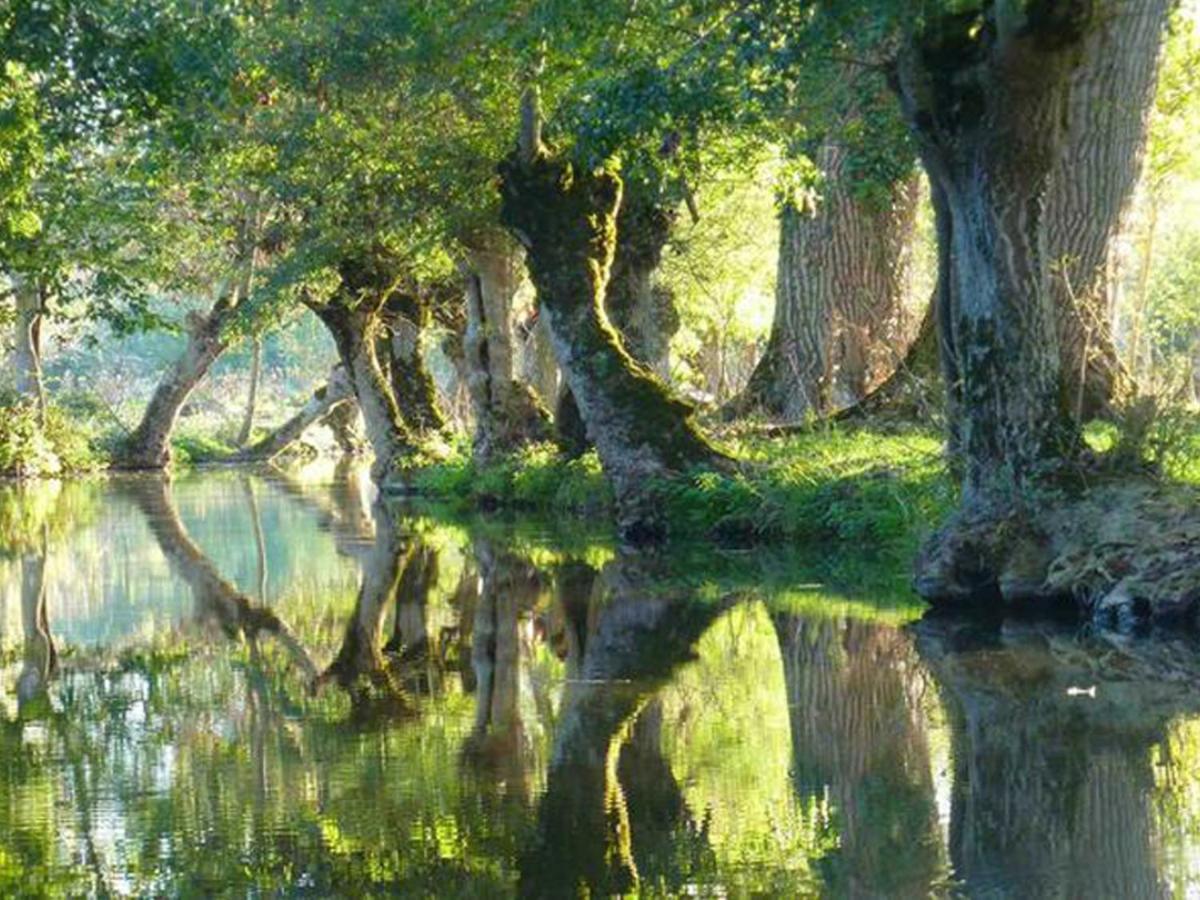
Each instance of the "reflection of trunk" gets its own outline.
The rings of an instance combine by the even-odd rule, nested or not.
[[[410,560],[403,570],[397,590],[396,609],[392,637],[384,647],[384,653],[399,654],[402,659],[424,658],[429,652],[431,644],[428,621],[428,602],[430,589],[437,577],[437,552],[432,546],[422,543],[416,547]]]
[[[988,508],[997,498],[1032,483],[1066,452],[1074,437],[1060,402],[1060,356],[1055,334],[1055,312],[1048,282],[1044,210],[1049,183],[1065,137],[1062,116],[1075,54],[1084,38],[1068,10],[1055,13],[1038,6],[1018,23],[989,7],[990,21],[976,41],[977,23],[968,17],[951,18],[929,26],[920,43],[901,53],[897,78],[902,100],[932,183],[940,238],[948,237],[950,274],[949,309],[939,322],[958,373],[951,413],[957,421],[957,449],[964,459],[964,508]]]
[[[416,438],[404,420],[377,354],[382,310],[396,282],[395,276],[383,261],[371,258],[345,260],[339,268],[342,283],[337,295],[324,304],[313,304],[314,311],[329,330],[336,344],[341,361],[347,372],[364,419],[368,439],[375,454],[373,474],[378,482],[392,474],[396,464],[416,450]]]
[[[45,573],[48,539],[47,528],[43,526],[39,548],[23,553],[21,561],[21,611],[24,634],[24,662],[17,681],[18,704],[22,708],[35,703],[45,696],[50,678],[55,674],[57,655],[49,627],[46,603],[46,584]]]
[[[250,440],[253,430],[258,398],[261,377],[262,361],[262,337],[257,337],[253,340],[250,379],[246,406],[242,424],[236,441],[237,447],[244,447]]]
[[[380,691],[384,700],[399,699],[399,690],[393,683],[382,649],[382,630],[388,606],[396,596],[401,576],[413,555],[413,548],[407,544],[392,520],[384,503],[376,503],[375,541],[369,552],[362,557],[363,569],[357,600],[338,653],[321,677],[321,682],[334,681],[358,700],[371,700],[371,690]]]
[[[1150,818],[1153,748],[1162,741],[1166,723],[1183,710],[1194,710],[1194,665],[1183,680],[1171,680],[1175,652],[1188,661],[1195,658],[1193,649],[1146,643],[1118,645],[1080,639],[1076,632],[1007,623],[993,634],[975,634],[977,623],[928,619],[917,626],[918,648],[946,703],[954,764],[950,816],[950,856],[967,894],[987,894],[998,884],[1014,884],[1027,896],[1156,898],[1167,894],[1156,869],[1161,859],[1153,838]],[[1070,690],[1081,686],[1096,693],[1079,696]]]
[[[438,406],[434,381],[425,363],[421,347],[421,336],[432,326],[432,313],[429,300],[418,287],[412,291],[398,290],[387,304],[388,328],[390,335],[386,348],[391,385],[398,406],[407,421],[419,433],[437,432],[445,428],[446,422]]]
[[[1114,245],[1139,176],[1157,77],[1159,53],[1171,3],[1167,0],[1114,0],[1101,24],[1089,38],[1084,64],[1077,67],[1072,78],[1066,151],[1057,164],[1047,205],[1047,251],[1053,270],[1051,282],[1064,361],[1064,388],[1069,407],[1086,420],[1105,410],[1111,402],[1128,401],[1133,391],[1132,379],[1120,361],[1112,334],[1109,283]]]
[[[475,418],[474,454],[477,460],[486,462],[503,453],[548,436],[547,415],[530,389],[514,379],[513,301],[518,286],[519,272],[515,249],[501,237],[491,237],[468,249],[462,269],[466,281],[467,319],[463,342],[468,392]]]
[[[918,197],[916,177],[900,179],[887,193],[885,201],[855,196],[858,186],[846,171],[848,150],[831,142],[821,149],[818,161],[826,175],[827,191],[812,214],[785,204],[780,217],[780,240],[775,317],[767,347],[735,409],[742,413],[756,408],[773,417],[796,421],[854,403],[899,362],[892,350],[900,329]]]
[[[243,637],[252,642],[262,633],[272,634],[287,649],[294,662],[309,679],[316,677],[316,668],[308,654],[283,621],[271,609],[255,604],[221,575],[199,546],[191,540],[175,507],[167,479],[157,479],[150,481],[130,481],[121,485],[137,505],[173,573],[188,585],[194,598],[199,619],[214,622],[230,638]]]
[[[340,365],[334,367],[327,383],[319,387],[299,411],[278,428],[238,454],[239,459],[250,460],[269,460],[281,454],[301,438],[308,429],[329,415],[334,409],[343,405],[352,407],[353,388]]]
[[[536,570],[527,563],[496,551],[487,541],[476,540],[475,557],[480,568],[481,591],[476,606],[471,639],[471,656],[476,684],[475,723],[465,751],[469,759],[500,773],[522,799],[529,800],[532,786],[531,770],[533,743],[529,725],[522,715],[521,696],[529,693],[530,614],[541,588]]]
[[[526,247],[528,268],[537,292],[540,312],[550,331],[557,359],[616,495],[622,531],[629,537],[649,537],[661,533],[666,525],[645,488],[648,481],[699,465],[719,465],[722,460],[691,422],[692,407],[669,394],[662,384],[628,355],[604,311],[603,301],[615,247],[616,215],[621,195],[621,180],[609,171],[585,172],[541,152],[529,162],[511,158],[502,167],[502,219]]]
[[[727,603],[697,604],[690,597],[649,596],[646,581],[628,560],[618,560],[605,569],[605,578],[614,593],[595,618],[579,678],[566,684],[546,787],[539,810],[538,831],[532,848],[521,858],[519,892],[523,896],[604,895],[635,890],[638,876],[632,850],[631,815],[617,772],[627,726],[680,665],[692,657],[694,645]],[[639,814],[636,818],[649,827],[653,820]]]
[[[793,778],[802,802],[829,794],[839,834],[839,848],[823,863],[830,893],[837,896],[928,896],[943,867],[922,701],[926,682],[917,662],[911,636],[890,627],[857,620],[815,619],[780,613],[773,617],[784,667],[793,745]]]
[[[45,425],[46,403],[41,364],[41,335],[44,312],[44,304],[41,290],[35,278],[17,278],[15,288],[15,299],[16,313],[14,321],[13,347],[11,355],[11,364],[17,393],[22,400],[32,403],[36,411],[40,428]]]
[[[182,409],[193,392],[229,344],[226,328],[236,315],[241,298],[237,288],[233,287],[224,291],[206,315],[188,314],[186,326],[187,343],[183,353],[157,387],[136,430],[129,438],[120,463],[125,467],[135,469],[160,469],[169,465],[171,458],[170,440]]]

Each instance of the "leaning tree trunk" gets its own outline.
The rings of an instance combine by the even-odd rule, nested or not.
[[[467,316],[463,344],[469,394],[475,419],[474,455],[479,462],[488,462],[498,455],[534,441],[545,440],[549,435],[548,415],[527,385],[517,382],[514,377],[512,308],[519,277],[517,254],[504,237],[495,235],[470,241],[461,267],[466,283]]]
[[[697,465],[720,465],[724,460],[692,424],[692,406],[670,395],[660,381],[628,355],[604,309],[604,297],[616,242],[616,219],[621,197],[621,180],[610,171],[585,172],[538,149],[532,158],[511,157],[502,166],[502,220],[526,247],[528,268],[538,295],[540,315],[545,317],[561,369],[615,492],[622,532],[633,540],[661,535],[666,526],[646,487],[648,481],[680,472]]]
[[[337,293],[324,304],[313,303],[311,307],[332,335],[342,364],[348,374],[365,423],[368,440],[375,454],[372,474],[376,481],[383,481],[394,472],[398,464],[418,450],[416,436],[403,417],[378,354],[379,339],[382,332],[382,310],[391,297],[397,278],[381,260],[365,259],[345,260],[339,268],[342,284]]]
[[[799,422],[810,415],[824,416],[837,406],[851,405],[898,363],[891,348],[900,329],[903,302],[909,279],[910,248],[918,198],[918,180],[912,175],[893,183],[884,200],[857,196],[847,168],[847,149],[830,141],[821,149],[819,160],[829,187],[818,208],[810,213],[788,202],[781,211],[775,316],[767,346],[743,394],[728,410],[735,416],[758,410],[773,418]]]
[[[387,305],[385,311],[388,334],[386,349],[391,386],[397,403],[405,418],[418,433],[425,434],[442,431],[446,426],[446,421],[438,405],[436,387],[422,355],[421,337],[432,325],[432,312],[427,298],[418,289],[411,291],[397,291]]]
[[[989,9],[982,33],[974,20],[952,16],[931,25],[899,55],[896,86],[931,181],[945,283],[939,293],[939,311],[949,394],[952,439],[962,467],[963,492],[961,513],[927,545],[919,565],[917,588],[929,599],[996,594],[1015,599],[1037,581],[1038,528],[1030,512],[1035,492],[1077,443],[1078,433],[1062,405],[1060,356],[1044,226],[1047,192],[1067,135],[1063,118],[1075,60],[1096,21],[1089,4],[1052,5],[1046,0],[1021,13],[1005,3]],[[1012,528],[994,527],[1016,515]]]
[[[1152,109],[1164,30],[1173,4],[1168,0],[1116,0],[1089,38],[1084,61],[1072,77],[1066,146],[1054,175],[1047,204],[1046,227],[1048,253],[1052,266],[1051,288],[1055,304],[1064,365],[1063,384],[1069,406],[1080,420],[1091,418],[1133,398],[1133,379],[1120,360],[1112,333],[1109,294],[1113,250],[1141,172],[1149,116]]]
[[[15,299],[14,338],[11,360],[15,388],[19,398],[32,404],[36,412],[39,427],[45,426],[46,402],[41,362],[41,335],[44,312],[43,296],[36,278],[19,278],[15,287]]]
[[[129,438],[119,463],[124,469],[164,469],[171,463],[171,438],[184,405],[219,357],[229,346],[228,325],[237,313],[241,296],[237,287],[223,292],[207,315],[189,314],[186,327],[187,339],[185,350],[156,388],[137,428]]]
[[[353,389],[343,368],[339,365],[334,367],[327,382],[319,387],[301,409],[278,428],[238,454],[238,459],[267,461],[279,456],[303,436],[308,429],[325,418],[338,407],[352,405]]]

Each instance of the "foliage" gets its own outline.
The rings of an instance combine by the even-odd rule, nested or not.
[[[91,436],[69,410],[52,404],[46,411],[44,427],[39,423],[38,411],[32,402],[21,400],[11,395],[0,396],[0,476],[34,477],[89,472],[101,467],[101,459],[92,446]]]

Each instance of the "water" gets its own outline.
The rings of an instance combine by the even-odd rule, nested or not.
[[[1177,636],[1120,638],[1037,624],[925,619],[903,586],[903,564],[831,554],[727,553],[700,546],[653,557],[622,552],[601,536],[375,504],[356,473],[309,473],[308,477],[223,472],[0,489],[0,895],[369,896],[924,896],[1182,897],[1200,890],[1200,656],[1193,640]]]

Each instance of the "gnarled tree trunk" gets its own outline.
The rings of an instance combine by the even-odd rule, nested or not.
[[[816,210],[805,211],[788,202],[781,212],[775,315],[767,346],[743,394],[727,411],[735,415],[757,410],[773,418],[796,421],[853,404],[899,363],[892,347],[901,329],[902,306],[909,280],[910,251],[918,201],[918,180],[914,175],[898,180],[887,193],[886,200],[856,196],[856,186],[847,170],[847,149],[831,141],[822,148],[818,158],[828,187]]]
[[[1044,577],[1044,542],[1031,505],[1037,490],[1077,446],[1078,431],[1063,405],[1061,360],[1045,230],[1047,196],[1066,138],[1065,117],[1074,63],[1094,46],[1087,40],[1100,12],[1088,1],[1055,4],[1039,0],[1021,11],[1005,3],[986,10],[983,30],[972,16],[952,16],[933,22],[899,54],[896,85],[931,182],[938,227],[941,276],[939,318],[949,399],[952,443],[962,467],[963,493],[961,511],[926,547],[919,563],[917,588],[929,599],[959,599],[966,595],[1022,597]]]
[[[422,356],[421,337],[432,325],[432,312],[429,302],[419,287],[410,291],[398,290],[386,305],[385,314],[388,333],[386,353],[392,390],[399,408],[405,419],[419,435],[442,431],[447,424],[438,406],[435,384]]]
[[[475,419],[474,454],[477,461],[484,462],[533,441],[545,440],[549,435],[548,415],[527,385],[515,381],[514,373],[512,306],[519,279],[517,250],[501,235],[489,235],[470,240],[461,268],[466,282],[467,316],[463,343],[468,391]]]
[[[723,459],[693,425],[691,405],[671,396],[660,381],[628,355],[604,309],[604,298],[616,243],[616,219],[621,197],[620,177],[608,171],[584,172],[539,150],[531,159],[511,158],[502,165],[502,219],[527,250],[527,264],[538,295],[540,313],[548,324],[558,362],[616,495],[621,531],[635,540],[662,534],[666,524],[645,489],[648,480],[681,472],[694,465],[720,465]]]
[[[1114,242],[1120,233],[1141,170],[1165,26],[1173,4],[1168,0],[1117,0],[1111,3],[1088,40],[1083,60],[1072,76],[1067,141],[1051,183],[1046,214],[1047,249],[1052,267],[1051,282],[1064,363],[1063,384],[1069,407],[1078,418],[1086,420],[1131,400],[1135,387],[1117,352],[1111,326],[1110,280]]]
[[[383,481],[393,473],[399,463],[417,450],[417,438],[402,415],[378,354],[379,341],[382,331],[382,312],[398,281],[395,272],[381,259],[365,255],[361,258],[344,260],[339,267],[342,283],[336,294],[324,303],[312,303],[311,307],[332,335],[342,364],[349,376],[375,457],[372,474],[376,481]]]

